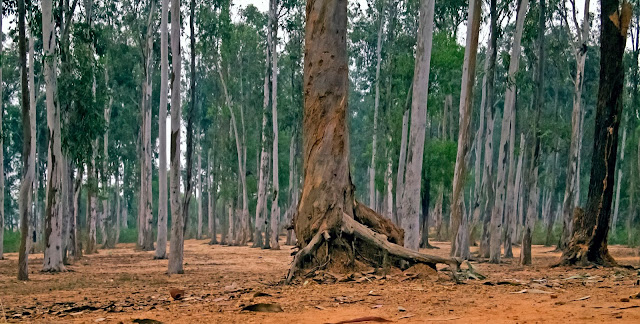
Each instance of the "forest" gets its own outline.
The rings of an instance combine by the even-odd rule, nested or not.
[[[0,322],[233,323],[482,322],[640,322],[640,219],[637,214],[640,189],[640,0],[82,0],[0,0],[0,291]]]

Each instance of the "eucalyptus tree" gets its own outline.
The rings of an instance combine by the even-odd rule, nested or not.
[[[4,134],[3,130],[4,116],[3,96],[0,96],[0,174],[4,175],[0,179],[0,260],[4,260],[4,241],[5,219],[5,210],[4,206],[5,202],[5,180],[4,173],[5,175],[4,164]],[[4,52],[3,40],[4,34],[2,30],[3,14],[3,4],[0,0],[0,93],[3,93],[3,82],[2,78],[3,62],[3,50]]]

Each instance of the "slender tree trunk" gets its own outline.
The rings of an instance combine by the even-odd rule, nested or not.
[[[197,151],[196,178],[196,183],[197,187],[196,192],[197,193],[196,198],[197,203],[198,207],[197,211],[198,213],[196,237],[198,239],[202,239],[203,214],[202,203],[202,192],[201,169],[201,147]]]
[[[111,232],[113,222],[110,210],[109,191],[110,174],[108,170],[108,164],[109,156],[108,152],[109,140],[109,133],[111,110],[113,99],[109,94],[108,102],[104,110],[105,132],[103,136],[102,179],[102,187],[104,191],[102,200],[103,214],[103,247],[115,248],[116,247],[108,242],[114,242],[112,238],[115,233]],[[108,70],[105,66],[105,83],[109,88],[109,77]],[[105,231],[109,228],[109,232]]]
[[[170,191],[172,223],[172,237],[170,243],[170,249],[168,271],[169,274],[179,274],[183,273],[184,227],[184,217],[181,210],[180,193],[180,130],[181,108],[180,88],[181,70],[180,33],[181,28],[180,17],[180,0],[171,0],[171,39],[172,67],[173,71],[171,79],[172,92],[171,101],[171,139],[170,156],[171,160],[170,171]]]
[[[80,212],[79,206],[79,202],[82,186],[82,182],[84,171],[83,165],[79,164],[77,167],[77,172],[73,186],[73,212],[70,231],[70,244],[73,248],[73,252],[72,255],[76,260],[82,258],[82,247],[78,233],[79,226],[78,225],[79,214]]]
[[[407,148],[408,122],[410,110],[409,109],[405,109],[403,116],[402,122],[401,139],[397,174],[396,175],[396,212],[392,219],[393,223],[401,227],[401,220],[403,217],[403,203],[402,199],[404,190],[404,184],[405,168]],[[411,96],[409,95],[408,94],[408,102]],[[410,87],[409,94],[412,92]]]
[[[115,198],[116,202],[115,211],[115,223],[111,230],[114,232],[113,239],[113,246],[115,247],[119,241],[120,232],[121,226],[121,208],[120,185],[120,168],[119,161],[117,161],[116,171],[114,175],[115,179]]]
[[[382,54],[381,56],[384,24],[384,12],[385,4],[380,5],[382,9],[379,13],[380,17],[377,35],[376,56],[376,71],[374,103],[373,133],[372,152],[371,162],[369,170],[369,206],[375,206],[375,185],[376,163],[377,142],[378,122],[378,116],[380,96],[380,72],[382,60]]]
[[[577,39],[573,47],[576,63],[576,74],[574,80],[573,106],[571,118],[572,126],[570,147],[569,151],[565,190],[563,203],[562,216],[563,226],[558,248],[560,250],[566,249],[568,243],[572,232],[572,214],[575,206],[573,197],[576,193],[574,186],[576,182],[575,178],[577,171],[578,148],[582,139],[580,136],[580,117],[582,113],[582,109],[581,105],[585,66],[590,27],[589,14],[589,10],[590,0],[585,1],[583,24],[581,29],[577,34]],[[568,14],[565,9],[564,16]]]
[[[409,150],[407,160],[407,166],[403,196],[403,212],[401,224],[405,232],[405,247],[414,250],[418,249],[420,240],[419,231],[420,192],[427,112],[426,102],[427,104],[430,64],[433,32],[434,0],[421,0],[419,14],[420,18],[419,23],[418,37],[414,71],[412,100],[410,133],[408,143]]]
[[[272,176],[273,190],[271,210],[270,221],[270,245],[271,249],[276,250],[280,249],[279,244],[280,214],[279,199],[280,194],[279,179],[279,164],[278,160],[279,156],[278,149],[278,123],[277,98],[278,60],[277,49],[278,39],[277,35],[279,23],[278,20],[278,0],[270,0],[270,18],[272,33],[272,41],[271,60],[272,64],[271,83],[272,124],[273,130],[272,155],[273,162],[272,165],[273,171]]]
[[[208,173],[207,177],[208,181],[208,200],[209,204],[208,213],[208,220],[210,240],[210,244],[217,244],[217,232],[216,215],[217,185],[215,179],[216,173],[215,160],[211,157],[213,150],[209,149],[208,162],[207,164],[208,168]]]
[[[516,30],[514,36],[511,54],[508,77],[508,86],[505,95],[504,113],[502,123],[500,146],[499,145],[497,184],[496,189],[496,196],[491,218],[490,262],[499,264],[501,255],[500,241],[502,230],[502,216],[504,211],[507,182],[507,164],[508,152],[510,144],[508,143],[511,136],[511,130],[515,125],[515,76],[519,68],[520,54],[521,49],[520,46],[525,17],[529,4],[529,0],[520,0],[516,21]]]
[[[35,135],[35,111],[36,107],[35,94],[35,75],[34,70],[35,66],[34,55],[34,33],[30,30],[28,41],[28,76],[29,98],[29,122],[31,130],[30,133],[30,143],[29,160],[33,162],[29,164],[29,173],[33,175],[32,183],[35,183],[35,152],[36,148]],[[31,197],[29,197],[29,201],[27,206],[29,214],[29,230],[28,247],[29,253],[33,253],[35,243],[39,239],[39,235],[36,234],[37,230],[37,221],[38,221],[33,212]],[[34,184],[29,190],[33,193]]]
[[[29,96],[27,61],[25,15],[25,5],[24,0],[18,0],[18,21],[19,39],[18,43],[21,80],[21,101],[23,142],[22,159],[22,177],[19,196],[19,207],[21,236],[19,252],[18,271],[18,280],[28,280],[28,259],[27,242],[29,226],[29,206],[33,177],[30,171],[31,158],[30,154],[31,136]],[[51,232],[51,224],[58,225],[58,221],[57,217],[52,220],[51,217],[47,217],[47,222],[48,228]],[[56,167],[54,171],[58,173],[51,177],[58,180],[59,171]],[[64,269],[60,255],[60,260],[53,266],[58,266],[58,263]],[[54,257],[49,249],[47,248],[49,257]],[[55,112],[47,110],[51,115]],[[46,245],[49,246],[48,235]],[[51,129],[50,134],[55,135]],[[54,143],[57,141],[53,140],[49,143]],[[50,129],[54,125],[50,124]],[[54,226],[54,229],[60,229]],[[52,10],[48,10],[49,14]],[[54,207],[58,207],[57,203]],[[53,215],[57,216],[57,212]],[[48,5],[43,3],[44,6]]]
[[[182,203],[183,205],[182,210],[184,222],[183,231],[186,233],[190,219],[190,203],[194,190],[193,168],[194,166],[193,158],[194,142],[194,131],[193,127],[196,102],[196,70],[195,23],[195,0],[189,2],[190,21],[189,19],[190,38],[190,57],[189,96],[190,96],[187,114],[186,136],[185,169],[185,175],[184,184],[185,190]]]
[[[263,94],[263,106],[261,140],[261,148],[258,175],[259,173],[258,184],[258,188],[255,223],[254,240],[253,247],[263,247],[263,240],[262,235],[265,215],[261,214],[266,203],[266,188],[268,180],[267,175],[269,164],[269,157],[266,149],[267,113],[269,102],[270,89],[269,86],[269,68],[270,62],[269,55],[271,48],[271,33],[267,32],[267,46],[265,50],[266,60],[264,81]]]
[[[615,261],[608,252],[607,236],[609,228],[617,152],[619,123],[622,112],[622,97],[624,77],[623,57],[627,32],[633,10],[631,4],[627,2],[622,2],[621,9],[619,0],[601,0],[601,29],[600,42],[601,46],[600,77],[597,106],[595,120],[595,129],[591,173],[588,196],[585,210],[576,209],[573,221],[574,226],[571,238],[567,247],[563,252],[561,264],[592,264],[615,265]]]
[[[470,129],[472,113],[477,51],[479,34],[481,11],[481,0],[474,0],[469,2],[468,17],[467,39],[465,50],[465,54],[462,73],[462,80],[459,110],[460,114],[459,121],[460,121],[456,159],[453,183],[453,190],[451,206],[452,227],[451,236],[451,255],[467,260],[470,256],[468,241],[462,240],[461,237],[468,237],[468,233],[460,233],[459,229],[468,230],[468,224],[464,224],[462,203],[466,176],[467,163],[466,163],[470,142]]]
[[[88,164],[87,175],[87,182],[88,186],[87,195],[87,235],[87,244],[85,254],[93,254],[97,252],[97,236],[96,232],[97,212],[96,204],[97,194],[97,172],[95,164],[95,159],[97,143],[97,139],[96,138],[92,155],[91,160]]]
[[[618,174],[616,180],[616,184],[613,217],[611,223],[611,233],[616,234],[616,226],[618,218],[619,209],[620,203],[620,195],[621,183],[623,180],[622,176],[623,174],[622,168],[624,161],[624,155],[626,140],[627,133],[626,124],[624,128],[623,127],[622,146],[620,152],[620,160],[618,163]]]
[[[4,209],[5,195],[4,158],[4,136],[0,136],[0,162],[0,174],[4,175],[0,179],[0,260],[4,260],[3,248],[4,250],[4,243],[5,214]],[[3,93],[3,81],[2,77],[3,63],[3,45],[2,41],[4,34],[2,30],[2,20],[3,22],[2,14],[0,14],[0,93]],[[3,130],[4,114],[3,96],[0,96],[0,134],[4,134]],[[0,3],[0,13],[3,13],[3,5],[1,0]]]
[[[494,87],[497,51],[497,9],[496,0],[490,0],[490,35],[488,47],[488,54],[485,75],[483,78],[483,95],[485,98],[485,105],[484,109],[486,122],[486,133],[484,136],[484,162],[482,178],[482,190],[484,194],[483,198],[482,217],[483,226],[479,249],[479,255],[484,258],[490,257],[490,227],[492,216],[492,207],[495,197],[495,183],[493,179],[493,135],[496,116],[494,104]]]
[[[159,143],[158,148],[159,152],[158,189],[159,193],[158,200],[158,223],[156,248],[154,258],[157,259],[166,259],[167,255],[166,251],[167,239],[168,213],[167,179],[166,124],[167,114],[168,92],[168,22],[169,0],[162,0],[160,31],[161,44],[160,49],[161,64],[160,99],[158,120],[159,126]]]

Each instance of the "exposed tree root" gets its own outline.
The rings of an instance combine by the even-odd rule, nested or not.
[[[351,217],[347,214],[343,214],[339,230],[331,230],[332,233],[336,233],[344,239],[343,234],[350,236],[352,242],[357,239],[365,243],[371,248],[384,252],[385,264],[389,259],[397,261],[394,264],[407,263],[411,264],[422,263],[436,270],[437,263],[449,265],[452,274],[452,278],[457,281],[456,273],[460,266],[460,260],[452,258],[446,258],[424,254],[405,248],[389,241],[387,236],[383,234],[375,232]],[[329,244],[333,242],[326,224],[322,224],[317,232],[305,247],[300,250],[295,256],[293,262],[286,279],[287,284],[291,282],[295,274],[303,267],[305,259],[314,255],[317,249],[325,242]],[[377,216],[372,210],[370,213],[365,209],[359,209]],[[327,256],[331,255],[327,251]]]

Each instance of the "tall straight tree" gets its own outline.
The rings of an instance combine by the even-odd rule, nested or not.
[[[45,72],[47,121],[49,138],[49,144],[47,164],[47,190],[45,222],[45,246],[43,271],[57,272],[65,270],[62,255],[62,241],[61,232],[63,204],[63,194],[62,165],[60,110],[57,99],[56,62],[56,43],[55,28],[53,23],[52,0],[44,0],[42,4],[42,20],[45,57]]]
[[[595,121],[595,129],[590,182],[586,205],[584,212],[579,209],[575,211],[572,235],[567,247],[563,252],[561,263],[583,265],[588,264],[615,265],[616,263],[609,253],[607,241],[613,195],[618,143],[618,133],[623,107],[622,98],[624,86],[624,74],[623,57],[627,33],[633,10],[631,4],[625,0],[621,2],[617,0],[601,0],[600,42],[601,46],[600,74]]]
[[[509,220],[509,210],[505,210],[507,190],[507,172],[508,170],[507,159],[512,160],[509,156],[510,148],[514,144],[510,141],[512,130],[515,126],[515,98],[516,94],[515,83],[515,79],[519,66],[521,47],[520,47],[524,23],[529,4],[529,0],[519,0],[516,22],[516,29],[514,33],[508,74],[507,85],[504,102],[504,110],[501,131],[501,136],[498,156],[497,181],[495,200],[491,218],[490,262],[499,264],[501,256],[501,251],[500,244],[502,232],[502,221],[503,211]]]
[[[497,25],[497,0],[490,0],[490,34],[488,48],[488,54],[485,60],[485,74],[483,78],[482,103],[486,122],[486,132],[483,136],[484,142],[484,162],[482,174],[481,186],[483,194],[483,200],[480,213],[482,214],[482,232],[479,249],[479,255],[484,258],[490,257],[490,226],[492,215],[492,207],[495,191],[493,176],[493,134],[495,121],[494,88],[496,64],[497,52],[497,40],[498,36]]]
[[[184,272],[183,267],[184,234],[185,226],[185,221],[181,211],[180,190],[180,130],[181,108],[180,88],[181,72],[181,62],[180,39],[181,24],[180,15],[180,0],[171,0],[171,42],[172,64],[173,73],[171,79],[172,92],[171,101],[171,133],[170,156],[171,160],[170,171],[170,197],[172,221],[172,237],[170,243],[170,250],[168,268],[168,274],[180,274]]]
[[[270,92],[269,85],[269,67],[270,65],[269,54],[271,47],[271,33],[267,30],[267,45],[265,49],[265,54],[266,58],[265,62],[263,94],[263,102],[262,123],[260,144],[261,142],[260,158],[258,174],[259,173],[255,223],[253,247],[263,247],[264,243],[262,234],[267,215],[262,213],[266,204],[266,189],[268,181],[269,155],[267,148],[267,111],[269,104],[269,96]]]
[[[382,58],[382,48],[384,24],[385,20],[384,19],[385,1],[382,2],[379,12],[379,22],[377,34],[376,53],[376,66],[375,83],[374,106],[373,133],[371,164],[369,170],[369,206],[375,206],[376,192],[375,185],[376,163],[378,120],[378,116],[380,97],[380,77]]]
[[[585,0],[584,5],[582,27],[578,24],[576,13],[575,2],[571,1],[572,8],[571,9],[572,19],[576,32],[575,41],[570,42],[576,61],[576,73],[574,78],[573,105],[571,120],[572,129],[568,160],[568,164],[565,189],[562,212],[563,229],[558,246],[560,250],[566,248],[572,232],[572,222],[575,199],[576,191],[576,178],[579,146],[582,139],[580,135],[580,126],[582,111],[582,95],[586,57],[588,45],[590,28],[590,0]],[[569,29],[569,12],[564,1],[561,12],[568,34],[572,35]]]
[[[189,91],[190,99],[187,113],[186,142],[186,173],[184,181],[185,190],[182,211],[185,224],[189,217],[190,203],[192,195],[194,191],[193,184],[193,155],[194,145],[193,140],[194,134],[193,127],[196,99],[196,75],[195,66],[196,52],[195,43],[195,0],[191,0],[189,8],[190,12],[189,29],[190,27],[190,84]]]
[[[4,247],[3,240],[4,242],[4,219],[5,215],[4,208],[4,202],[5,198],[4,193],[5,189],[4,164],[4,136],[0,136],[0,174],[4,175],[0,179],[0,260],[4,259],[3,251]],[[4,33],[2,32],[3,10],[3,4],[0,0],[0,93],[3,93],[3,82],[2,78],[3,62],[3,39]],[[3,98],[0,95],[0,134],[3,134],[4,112]]]
[[[144,75],[142,87],[141,112],[142,121],[141,162],[141,172],[140,203],[141,205],[139,218],[138,241],[139,248],[144,251],[153,251],[154,247],[152,226],[153,222],[152,167],[151,129],[152,107],[152,68],[153,46],[153,34],[154,26],[153,17],[155,17],[155,0],[149,1],[149,9],[143,48],[143,69]]]
[[[18,40],[21,84],[21,99],[23,146],[22,155],[22,176],[19,199],[19,206],[21,237],[19,250],[18,271],[18,280],[28,280],[28,259],[27,242],[29,222],[29,197],[32,187],[33,175],[29,173],[29,157],[31,136],[30,135],[31,131],[29,113],[29,90],[28,86],[26,52],[25,4],[24,0],[18,0],[18,26],[19,36]]]
[[[473,0],[469,2],[467,32],[464,62],[462,73],[461,90],[459,110],[460,114],[459,121],[460,122],[456,161],[454,175],[451,208],[452,227],[451,230],[451,255],[466,259],[470,257],[468,241],[468,226],[463,216],[464,212],[462,199],[464,186],[466,177],[466,162],[470,144],[470,130],[473,102],[473,93],[475,81],[476,62],[481,14],[481,0]]]
[[[167,203],[167,167],[166,163],[167,159],[166,152],[166,125],[167,111],[168,91],[167,87],[168,83],[168,20],[169,0],[162,0],[161,17],[160,32],[161,44],[160,48],[161,66],[160,96],[159,113],[159,169],[158,188],[159,192],[158,203],[158,220],[157,241],[155,255],[155,259],[166,259],[167,231],[168,220]]]
[[[522,241],[520,259],[521,265],[530,265],[532,261],[531,256],[532,235],[534,227],[534,223],[537,218],[539,199],[538,180],[540,148],[540,134],[538,127],[540,115],[544,107],[544,86],[545,40],[546,8],[546,0],[540,0],[539,7],[538,42],[538,59],[536,69],[536,91],[534,99],[534,103],[535,113],[532,136],[534,141],[529,171],[528,182],[529,188],[525,191],[529,194],[526,214],[524,224],[524,230],[522,236]]]
[[[278,238],[279,238],[279,230],[280,210],[279,203],[280,189],[279,185],[278,138],[278,121],[277,100],[278,82],[277,84],[278,72],[278,59],[277,50],[278,38],[277,34],[279,25],[278,20],[278,0],[270,0],[270,25],[272,36],[271,59],[271,87],[272,123],[273,130],[272,139],[272,166],[273,170],[272,174],[273,178],[272,182],[273,190],[271,210],[270,225],[271,229],[270,234],[270,248],[276,250],[280,249]]]
[[[419,11],[419,24],[413,81],[410,129],[408,144],[407,166],[402,203],[403,207],[401,225],[405,232],[405,247],[418,251],[420,239],[419,231],[420,227],[419,220],[419,214],[421,207],[420,199],[425,133],[427,121],[427,103],[433,31],[433,24],[435,0],[421,0]]]

